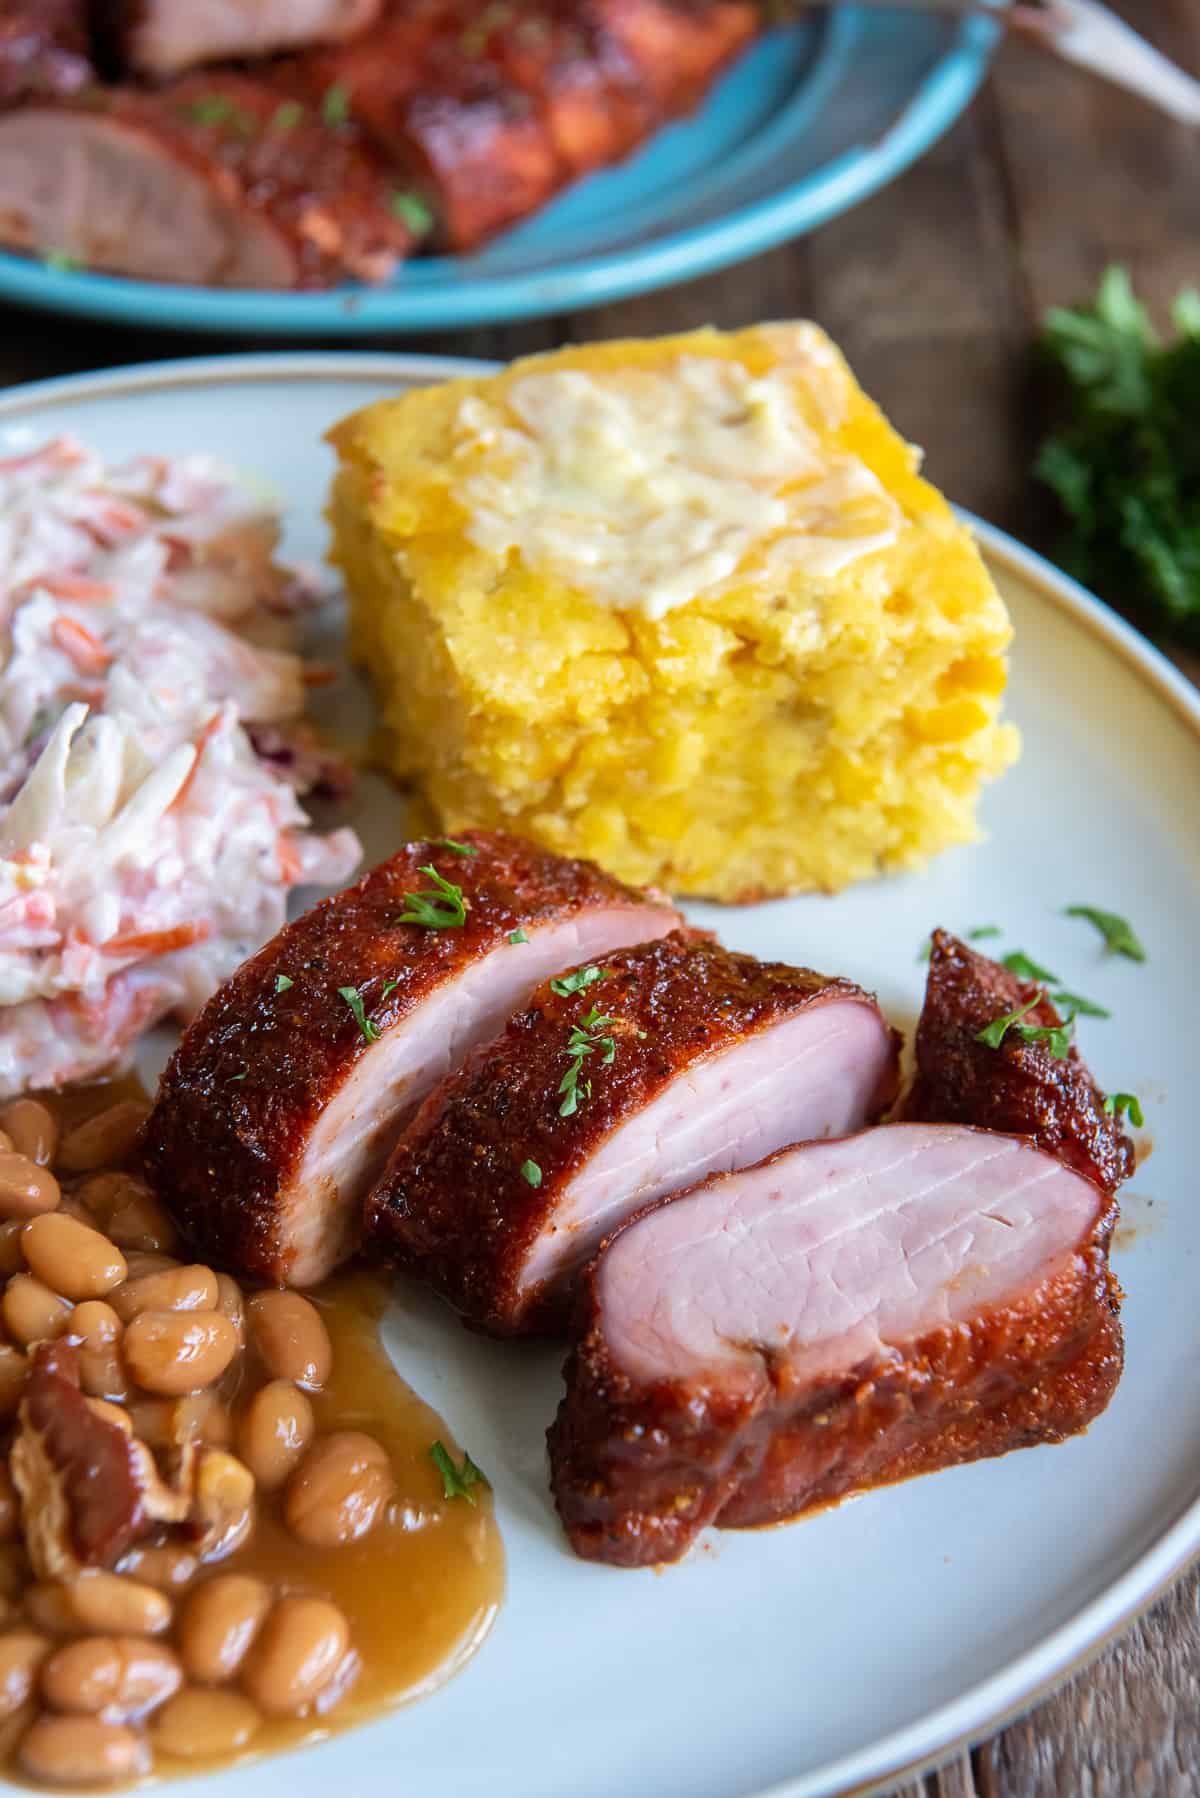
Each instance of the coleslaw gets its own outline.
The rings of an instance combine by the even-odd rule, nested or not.
[[[275,561],[279,519],[208,457],[144,458],[115,469],[73,439],[60,438],[0,463],[0,783],[0,1095],[94,1077],[126,1063],[140,1034],[168,1014],[189,1018],[230,971],[283,925],[289,891],[298,884],[336,885],[350,875],[361,853],[353,832],[314,833],[299,796],[322,764],[304,733],[305,668],[294,648],[297,615],[314,600],[315,588]]]

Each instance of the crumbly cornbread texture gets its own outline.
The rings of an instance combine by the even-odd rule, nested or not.
[[[939,494],[917,475],[918,458],[860,390],[834,345],[812,324],[778,324],[739,332],[587,346],[519,363],[500,374],[410,392],[359,411],[331,433],[340,463],[332,495],[333,553],[350,589],[353,653],[371,674],[382,710],[384,759],[397,775],[418,785],[447,832],[466,825],[521,831],[556,850],[594,858],[625,880],[734,902],[843,885],[883,870],[910,867],[974,835],[979,786],[1016,758],[1016,731],[998,721],[1011,624],[976,549]]]

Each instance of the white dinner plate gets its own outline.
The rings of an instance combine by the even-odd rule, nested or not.
[[[570,1557],[548,1498],[542,1441],[558,1397],[558,1351],[494,1345],[467,1333],[435,1302],[402,1288],[388,1318],[387,1341],[401,1373],[436,1407],[493,1480],[508,1559],[508,1593],[495,1631],[466,1671],[434,1696],[331,1743],[204,1781],[209,1798],[375,1798],[750,1798],[807,1798],[892,1785],[1029,1701],[1126,1623],[1200,1547],[1200,1328],[1196,1310],[1200,1215],[1194,1192],[1195,1112],[1200,1083],[1200,990],[1195,941],[1199,879],[1200,704],[1191,688],[1131,629],[1037,558],[982,525],[979,534],[1017,625],[1010,709],[1025,735],[1023,760],[984,800],[985,843],[941,857],[926,874],[860,886],[844,894],[737,909],[693,908],[730,946],[846,974],[876,990],[896,1023],[910,1029],[923,991],[919,947],[934,923],[961,930],[988,924],[1113,1012],[1111,1022],[1084,1020],[1081,1045],[1102,1084],[1142,1095],[1145,1158],[1127,1193],[1115,1263],[1126,1292],[1127,1371],[1111,1407],[1084,1438],[926,1477],[772,1532],[711,1534],[686,1563],[662,1573],[608,1570]],[[409,357],[282,356],[188,362],[44,384],[0,398],[0,435],[76,430],[109,455],[208,449],[266,477],[286,500],[290,553],[315,560],[323,551],[322,502],[332,463],[321,433],[344,413],[384,392],[463,368]],[[1074,902],[1129,915],[1149,950],[1144,966],[1105,956],[1091,928],[1062,914]],[[382,782],[365,781],[356,808],[371,857],[387,854],[403,834],[403,805]]]

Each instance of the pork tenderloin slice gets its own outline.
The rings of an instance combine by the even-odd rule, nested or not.
[[[379,17],[383,0],[185,0],[100,0],[100,15],[132,70],[156,78],[173,76],[197,66],[226,59],[252,59],[313,44],[339,42],[366,31]]]
[[[1104,1096],[1073,1043],[1067,1057],[1056,1057],[1045,1041],[1028,1041],[1010,1029],[997,1049],[978,1040],[980,1030],[1037,998],[1022,1022],[1051,1028],[1061,1023],[1061,1016],[1038,984],[1020,980],[1002,965],[975,951],[944,930],[933,931],[925,1000],[915,1039],[916,1078],[900,1109],[912,1121],[956,1122],[1026,1136],[1111,1193],[1116,1191],[1135,1169],[1135,1148],[1116,1117],[1104,1112]]]
[[[35,254],[61,253],[90,268],[149,279],[254,288],[291,287],[298,281],[298,261],[292,241],[267,213],[246,205],[237,184],[192,149],[178,131],[166,128],[138,101],[124,113],[118,106],[76,107],[38,104],[0,116],[0,243]]]
[[[566,1374],[567,1390],[549,1437],[555,1501],[576,1552],[587,1558],[635,1566],[679,1558],[706,1524],[740,1527],[784,1520],[857,1490],[1079,1432],[1107,1405],[1123,1367],[1117,1289],[1107,1265],[1116,1206],[1097,1187],[1027,1141],[958,1126],[898,1124],[787,1150],[752,1169],[711,1178],[691,1193],[645,1211],[618,1233],[589,1270]]]
[[[558,1330],[565,1324],[575,1278],[602,1238],[634,1210],[717,1170],[745,1165],[800,1137],[837,1135],[879,1116],[896,1093],[897,1040],[871,996],[846,981],[730,953],[713,942],[679,932],[601,960],[590,984],[573,991],[538,990],[527,1010],[432,1096],[397,1148],[366,1206],[366,1248],[433,1286],[478,1327],[501,1335]],[[581,1033],[592,1046],[581,1057],[570,1054]],[[573,1091],[562,1084],[579,1060]]]
[[[360,1199],[428,1091],[480,1043],[490,1038],[550,972],[674,929],[680,918],[665,901],[628,889],[588,863],[569,861],[499,833],[467,832],[464,855],[429,842],[411,844],[348,890],[314,907],[233,974],[191,1025],[165,1073],[143,1142],[146,1172],[186,1235],[206,1259],[273,1283],[307,1286],[321,1280],[355,1245]],[[435,890],[426,866],[463,892],[465,922],[441,928],[398,922],[412,893]]]

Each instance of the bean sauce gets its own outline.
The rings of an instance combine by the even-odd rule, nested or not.
[[[486,1636],[503,1590],[503,1556],[487,1487],[476,1488],[477,1504],[447,1498],[428,1450],[449,1431],[393,1370],[378,1337],[388,1289],[374,1274],[343,1273],[305,1296],[246,1292],[226,1273],[193,1262],[137,1173],[134,1127],[144,1114],[144,1095],[125,1083],[10,1105],[0,1127],[0,1229],[0,1575],[0,1768],[27,1785],[96,1790],[227,1765],[322,1738],[424,1694],[459,1668]],[[10,1456],[28,1367],[45,1354],[54,1371],[74,1361],[92,1431],[120,1429],[156,1469],[169,1517],[171,1479],[187,1479],[187,1521],[162,1521],[100,1566],[74,1570],[70,1551],[50,1565],[41,1535],[25,1540],[26,1519],[45,1514],[45,1495],[21,1492],[42,1464],[38,1455]]]

